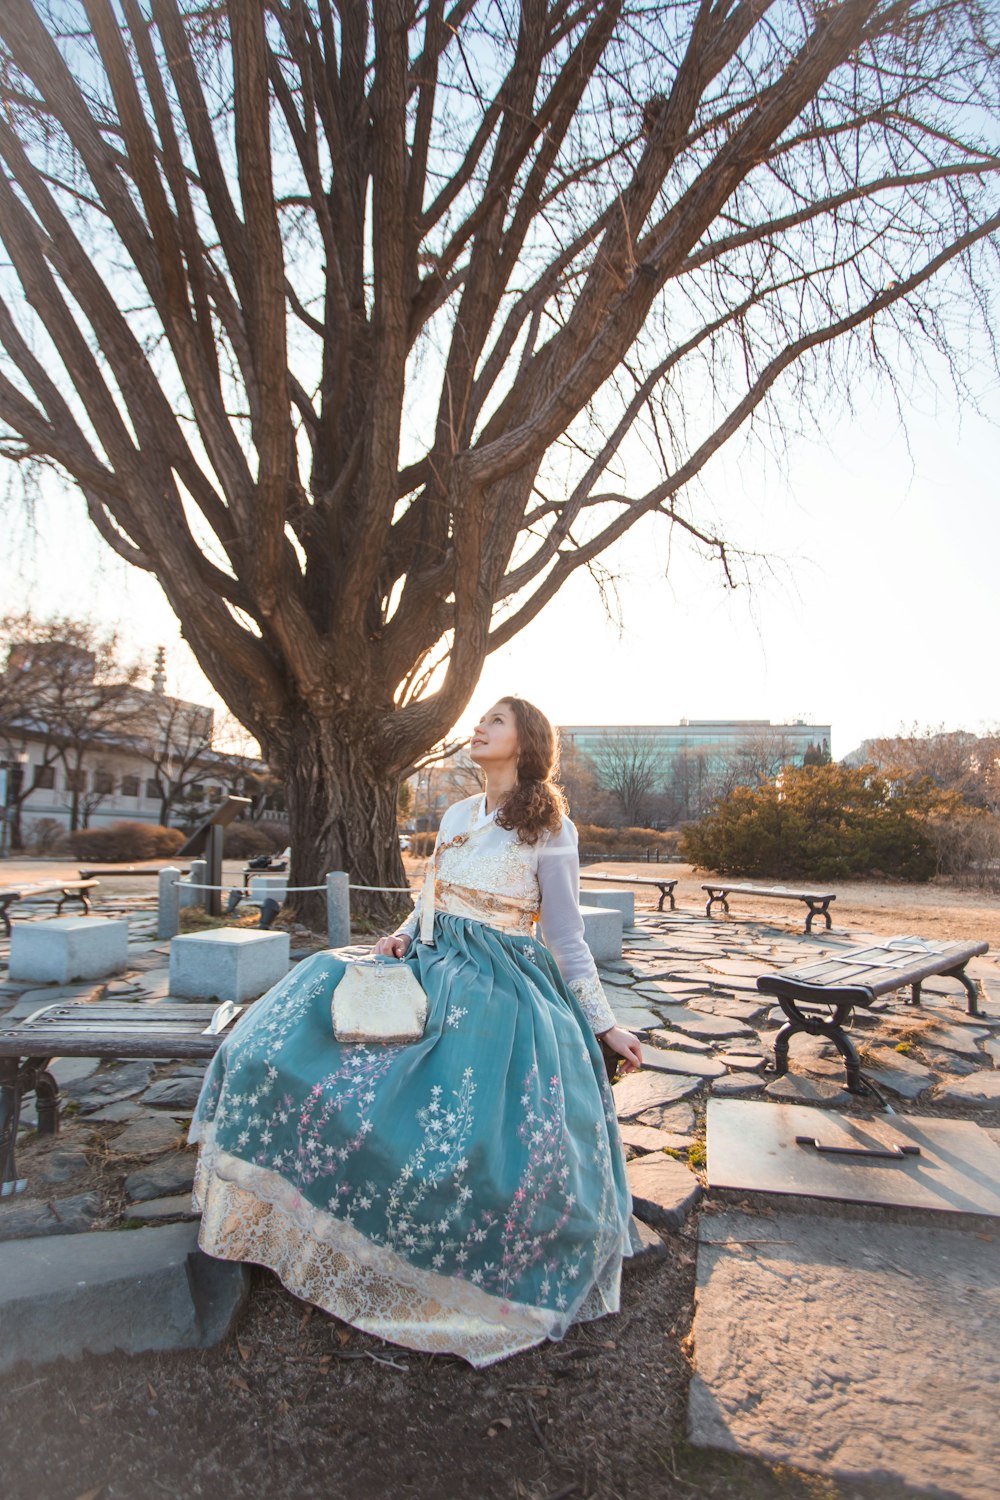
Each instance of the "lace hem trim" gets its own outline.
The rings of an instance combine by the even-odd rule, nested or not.
[[[595,976],[587,978],[579,978],[568,981],[568,987],[579,1003],[589,1023],[596,1034],[601,1034],[616,1026],[617,1022],[599,978]]]
[[[369,1240],[352,1226],[316,1208],[277,1173],[248,1163],[213,1146],[211,1125],[202,1129],[203,1142],[192,1198],[203,1214],[198,1243],[209,1254],[226,1260],[249,1261],[270,1267],[290,1291],[370,1334],[421,1352],[458,1354],[476,1367],[483,1367],[549,1339],[560,1340],[571,1323],[591,1320],[619,1311],[621,1262],[632,1251],[627,1228],[592,1286],[566,1311],[558,1312],[496,1298],[469,1283],[415,1267],[394,1252]]]

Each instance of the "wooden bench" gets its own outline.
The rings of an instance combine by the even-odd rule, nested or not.
[[[0,1030],[0,1198],[23,1190],[25,1183],[17,1178],[15,1155],[18,1124],[23,1095],[36,1093],[39,1135],[58,1133],[59,1083],[48,1070],[54,1057],[98,1057],[104,1059],[169,1058],[212,1058],[225,1033],[242,1012],[244,1006],[161,1002],[157,1003],[117,1003],[100,1001],[51,1005],[34,1012],[29,1018]]]
[[[970,959],[988,952],[988,942],[940,943],[913,937],[899,937],[876,944],[847,949],[815,962],[757,978],[757,990],[776,998],[786,1020],[774,1038],[775,1073],[780,1076],[787,1072],[790,1037],[800,1032],[826,1037],[836,1045],[845,1061],[848,1090],[853,1093],[876,1092],[871,1084],[862,1080],[859,1056],[844,1029],[855,1007],[870,1007],[876,998],[908,985],[910,989],[910,1004],[919,1005],[922,982],[933,976],[955,977],[966,990],[968,1015],[979,1015],[976,984],[965,971]],[[820,1014],[816,1007],[824,1008],[828,1014]]]
[[[56,906],[56,914],[60,914],[66,901],[79,900],[85,915],[90,913],[90,903],[87,892],[101,883],[96,879],[81,879],[74,881],[62,881],[42,882],[14,887],[0,887],[0,917],[4,924],[7,937],[11,935],[10,907],[16,903],[25,902],[35,903],[37,898],[52,900],[58,892],[60,898]]]
[[[808,911],[805,922],[805,931],[810,933],[815,915],[822,915],[825,919],[827,931],[832,927],[829,905],[836,898],[835,894],[793,889],[782,886],[770,886],[747,884],[702,884],[702,889],[710,895],[706,907],[706,915],[711,915],[713,904],[720,901],[725,912],[729,913],[728,896],[733,893],[743,894],[772,899],[796,900],[807,905]]]
[[[625,885],[629,884],[636,885],[655,886],[660,892],[657,910],[662,912],[664,900],[669,899],[670,909],[675,910],[675,899],[673,894],[678,879],[671,879],[625,875],[591,874],[582,871],[579,879]]]

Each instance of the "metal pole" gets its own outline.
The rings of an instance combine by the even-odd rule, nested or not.
[[[166,867],[159,872],[158,885],[158,915],[157,936],[160,940],[173,938],[179,932],[180,882],[180,870],[175,867]]]
[[[331,948],[345,947],[351,943],[349,875],[344,872],[329,872],[326,878],[327,896],[328,939]]]

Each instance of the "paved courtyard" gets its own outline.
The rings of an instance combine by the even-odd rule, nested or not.
[[[881,1477],[974,1500],[987,1496],[984,1464],[1000,1465],[984,1370],[996,1386],[997,1274],[992,1221],[918,1222],[883,1208],[876,1224],[754,1196],[737,1205],[730,1194],[705,1193],[705,1119],[707,1101],[749,1100],[806,1106],[862,1119],[880,1114],[874,1104],[845,1094],[842,1062],[827,1042],[804,1036],[793,1039],[791,1071],[779,1080],[766,1071],[779,1014],[756,989],[757,976],[866,940],[859,930],[801,933],[795,913],[766,922],[644,910],[626,931],[622,958],[602,967],[602,980],[620,1023],[643,1034],[645,1068],[615,1086],[642,1245],[648,1258],[684,1226],[700,1236],[690,1429],[694,1441],[847,1478]],[[64,1096],[64,1128],[56,1139],[33,1138],[32,1100],[25,1112],[19,1162],[28,1190],[0,1205],[0,1241],[29,1250],[39,1239],[191,1222],[190,1189],[195,1158],[183,1138],[204,1069],[195,1064],[64,1059],[53,1065]],[[919,1009],[894,994],[857,1019],[855,1036],[865,1067],[900,1114],[981,1123],[990,1146],[1000,1142],[1000,965],[990,953],[969,966],[981,985],[981,1019],[966,1017],[964,992],[956,980],[929,980]],[[101,909],[129,916],[129,967],[115,980],[58,987],[0,984],[0,1021],[21,1018],[56,1000],[107,998],[156,1004],[168,997],[168,947],[155,938],[155,915],[145,898],[118,898]],[[955,1398],[910,1432],[905,1411],[922,1399],[905,1372],[924,1368],[935,1389],[945,1379]],[[313,949],[301,934],[293,937],[293,963]],[[884,1316],[901,1299],[908,1305],[906,1319]],[[878,1256],[860,1255],[856,1247],[877,1243]]]

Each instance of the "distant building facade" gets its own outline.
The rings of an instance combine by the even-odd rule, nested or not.
[[[727,763],[750,745],[774,746],[776,753],[785,753],[785,764],[800,764],[811,747],[830,753],[831,726],[800,721],[775,724],[763,719],[697,720],[681,719],[678,723],[663,725],[561,725],[559,731],[563,744],[571,744],[592,762],[611,740],[633,739],[648,742],[662,759],[667,771],[679,757],[697,755],[712,764]]]
[[[719,797],[727,795],[736,785],[758,785],[779,773],[783,766],[830,759],[831,725],[798,721],[776,724],[764,719],[682,720],[675,724],[561,725],[560,732],[564,768],[583,762],[598,785],[613,794],[620,813],[631,823],[642,821],[648,826],[670,827],[700,818]]]
[[[95,827],[123,820],[157,823],[163,821],[165,796],[174,788],[173,804],[166,815],[167,822],[183,820],[197,806],[209,806],[234,789],[242,768],[250,778],[267,776],[263,761],[216,752],[213,747],[214,714],[211,707],[169,696],[165,690],[164,652],[159,650],[150,689],[129,684],[99,705],[100,687],[94,683],[94,660],[90,652],[67,643],[13,644],[7,658],[6,675],[20,678],[15,708],[0,726],[0,799],[11,831],[27,842],[34,825],[46,819],[70,830],[75,816],[77,826]],[[57,655],[60,686],[59,714],[65,711],[68,683],[75,701],[64,715],[73,727],[55,727],[56,710],[47,713],[43,691],[32,701],[32,681],[52,683]],[[70,754],[66,738],[75,731],[78,741]],[[94,707],[94,721],[88,729],[87,714]]]

